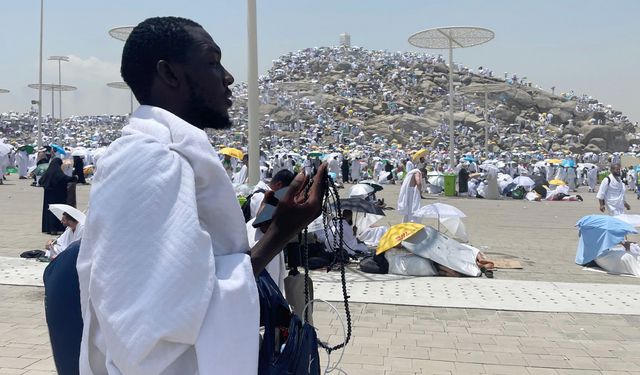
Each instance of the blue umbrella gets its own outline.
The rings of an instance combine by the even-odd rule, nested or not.
[[[66,154],[65,150],[60,146],[56,144],[52,144],[50,145],[57,153],[65,155]]]
[[[576,165],[575,160],[571,159],[564,159],[563,161],[562,159],[561,166],[564,167],[575,167]]]
[[[465,156],[464,155],[463,160],[471,162],[473,162],[476,160],[471,156],[467,156],[469,155]]]
[[[608,215],[587,215],[580,219],[576,224],[579,230],[579,241],[575,260],[576,264],[583,265],[593,261],[609,249],[623,241],[626,235],[632,233],[639,233],[632,225]]]

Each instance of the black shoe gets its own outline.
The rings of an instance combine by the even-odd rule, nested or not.
[[[583,200],[582,196],[578,194],[577,196],[576,194],[577,200],[582,202]]]

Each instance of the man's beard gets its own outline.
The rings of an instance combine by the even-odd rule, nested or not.
[[[189,94],[190,98],[188,111],[190,122],[195,126],[203,130],[207,128],[214,128],[212,129],[222,130],[231,128],[233,124],[230,119],[228,113],[220,113],[220,112],[207,107],[202,97],[196,93],[193,81],[187,77],[189,85]]]

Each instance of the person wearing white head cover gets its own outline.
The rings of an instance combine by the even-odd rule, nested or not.
[[[28,174],[29,161],[29,157],[27,152],[26,150],[22,150],[17,153],[17,159],[19,179],[26,179]]]
[[[89,212],[77,261],[83,328],[79,365],[81,374],[256,374],[258,365],[259,309],[255,278],[292,237],[320,214],[322,198],[326,188],[326,165],[321,167],[306,200],[302,199],[305,177],[299,174],[280,201],[269,228],[260,241],[250,250],[243,216],[232,186],[203,129],[209,127],[223,129],[231,126],[228,114],[233,77],[222,67],[220,50],[206,30],[193,21],[176,17],[158,17],[145,20],[133,29],[124,47],[121,68],[123,77],[142,105],[132,115],[120,138],[113,142],[102,158],[92,186]],[[149,82],[137,81],[142,73],[149,75]],[[166,45],[179,46],[166,55]]]
[[[412,214],[420,208],[420,204],[422,185],[422,173],[417,169],[413,169],[407,173],[403,181],[398,198],[397,209],[400,213],[404,215],[403,222],[419,222],[420,219]]]
[[[598,170],[597,167],[593,166],[588,170],[587,175],[589,190],[589,192],[595,192],[595,188],[597,183]]]
[[[596,197],[599,201],[600,211],[604,213],[606,209],[610,215],[615,215],[624,214],[625,207],[628,211],[631,208],[625,199],[626,186],[621,177],[621,166],[617,163],[613,163],[610,167],[610,174],[602,180],[598,191]]]

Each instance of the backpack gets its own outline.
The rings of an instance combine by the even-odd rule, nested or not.
[[[524,188],[521,186],[519,186],[511,192],[511,197],[514,199],[523,199],[526,192]]]
[[[257,190],[253,192],[246,197],[246,201],[242,204],[241,208],[245,221],[245,223],[251,220],[251,199],[255,193],[264,193],[267,191],[264,189],[257,189]]]

